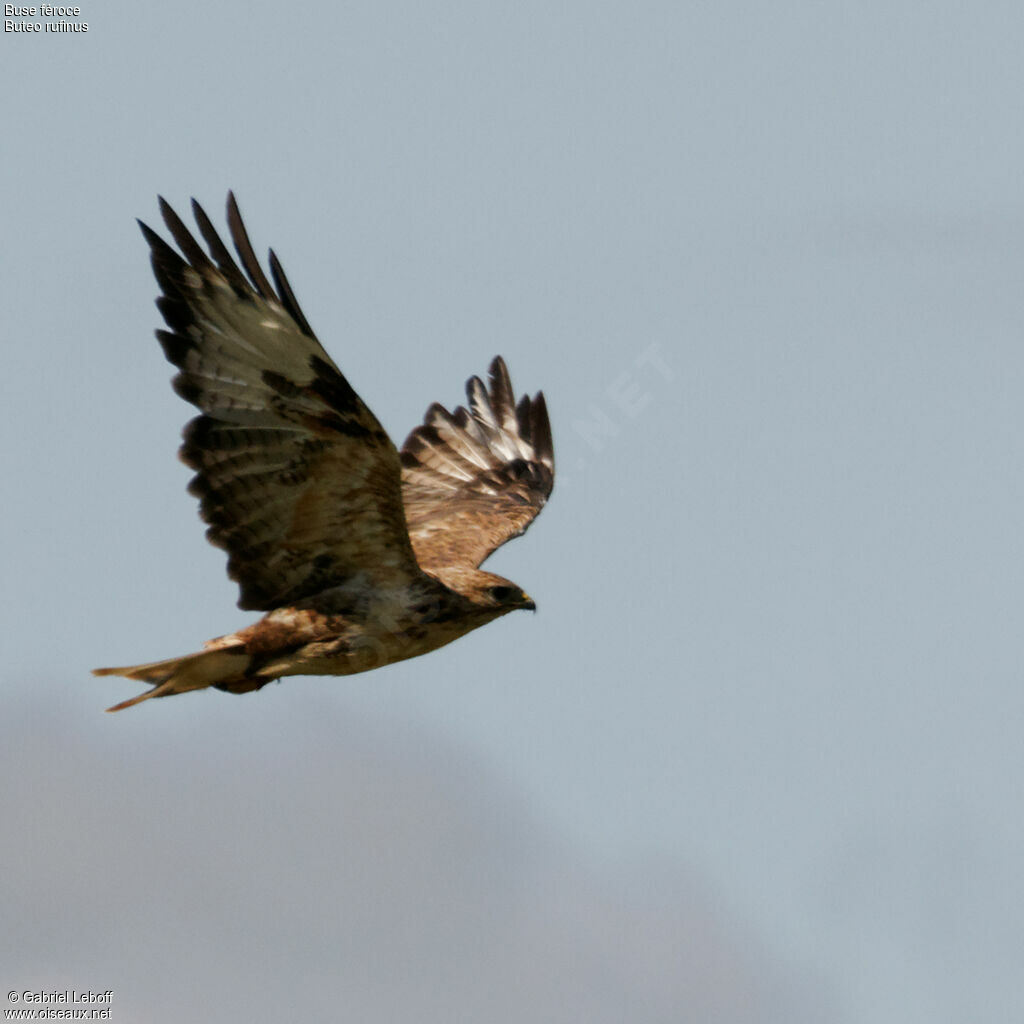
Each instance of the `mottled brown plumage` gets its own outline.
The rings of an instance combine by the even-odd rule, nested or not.
[[[191,206],[209,256],[166,202],[160,199],[161,215],[181,254],[140,221],[162,294],[156,301],[168,328],[156,332],[167,358],[178,368],[173,388],[202,412],[186,426],[180,456],[196,473],[188,488],[198,497],[209,541],[227,551],[229,576],[240,585],[240,607],[269,613],[248,628],[208,642],[200,653],[144,665],[94,670],[146,681],[154,688],[110,709],[115,711],[143,700],[212,686],[232,692],[252,691],[281,676],[299,674],[351,674],[431,651],[512,610],[534,606],[519,587],[478,567],[494,549],[526,529],[550,495],[555,474],[551,433],[543,395],[515,399],[505,362],[497,356],[489,369],[489,387],[474,376],[467,384],[469,406],[450,413],[435,402],[399,451],[316,339],[272,250],[268,256],[273,285],[259,264],[231,193],[226,216],[240,268],[198,203]]]

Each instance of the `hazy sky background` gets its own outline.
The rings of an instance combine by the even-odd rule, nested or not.
[[[1024,9],[1017,3],[353,3],[85,4],[86,35],[4,35],[0,64],[3,99],[3,556],[0,748],[0,985],[7,989],[113,989],[113,1020],[143,1024],[188,1020],[712,1022],[716,1024],[1018,1024],[1024,1016],[1024,823],[1020,812],[1024,707]],[[220,226],[226,189],[235,189],[258,251],[274,246],[322,342],[396,440],[501,352],[518,389],[547,393],[560,472],[552,501],[529,533],[489,562],[536,598],[538,614],[512,616],[435,654],[351,679],[292,679],[245,697],[203,692],[104,716],[136,683],[88,676],[90,667],[174,656],[246,623],[220,552],[207,545],[174,450],[191,408],[175,396],[156,341],[155,285],[135,216],[157,226],[157,192],[184,212],[195,194]]]

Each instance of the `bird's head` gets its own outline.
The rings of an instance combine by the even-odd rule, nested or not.
[[[475,569],[457,569],[437,574],[444,584],[464,597],[478,610],[493,618],[521,609],[536,611],[536,604],[517,584],[495,574]]]

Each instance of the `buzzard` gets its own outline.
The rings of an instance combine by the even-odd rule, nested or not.
[[[233,195],[227,194],[227,221],[237,263],[196,200],[191,207],[209,255],[161,197],[162,219],[181,254],[140,220],[161,294],[156,301],[168,329],[155,332],[168,360],[178,368],[173,389],[202,412],[185,427],[180,457],[196,473],[188,488],[198,498],[209,541],[228,552],[228,575],[240,585],[239,608],[266,612],[259,622],[208,642],[196,653],[147,664],[93,670],[96,675],[119,675],[149,683],[152,688],[107,710],[116,711],[149,699],[211,687],[234,693],[250,692],[286,675],[350,675],[430,652],[516,609],[536,608],[520,586],[478,567],[498,546],[524,532],[550,496],[555,476],[551,430],[543,394],[516,398],[502,357],[490,364],[488,385],[475,376],[467,382],[468,405],[451,412],[434,402],[399,451],[313,334],[273,250],[269,254],[270,281],[256,257]]]

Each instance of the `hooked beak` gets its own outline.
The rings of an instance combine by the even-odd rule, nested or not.
[[[536,612],[536,605],[530,597],[524,593],[523,598],[525,598],[521,607],[526,610]]]

